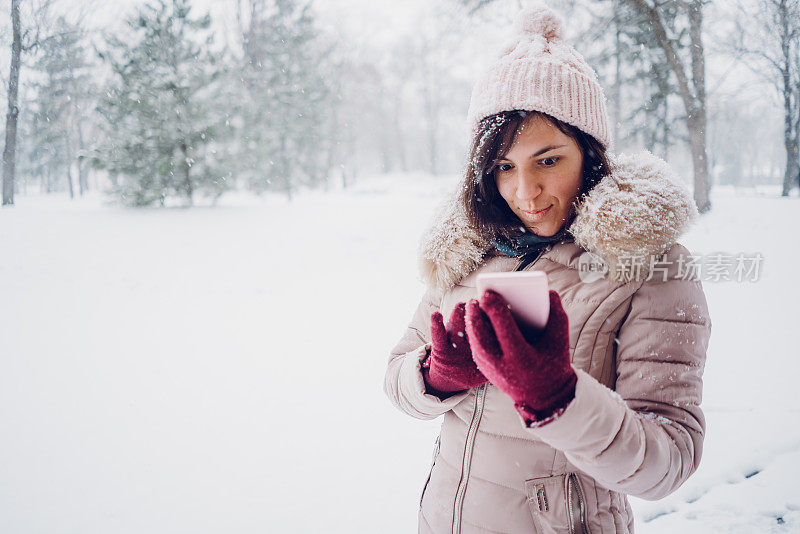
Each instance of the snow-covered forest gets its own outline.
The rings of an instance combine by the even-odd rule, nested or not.
[[[417,421],[395,411],[381,390],[388,351],[398,341],[424,289],[417,273],[417,245],[439,201],[461,179],[468,142],[466,118],[472,85],[482,66],[494,56],[524,0],[94,0],[9,0],[0,6],[0,100],[5,111],[0,225],[0,533],[249,532],[412,532],[439,421]],[[800,290],[792,274],[800,258],[791,229],[800,222],[800,0],[549,0],[565,16],[567,38],[597,71],[609,104],[616,153],[648,149],[669,162],[692,191],[702,216],[684,244],[695,253],[761,254],[764,262],[757,281],[704,280],[714,326],[705,375],[706,447],[700,468],[679,491],[657,503],[631,498],[639,534],[800,532],[800,399],[794,391],[800,353],[792,336]]]
[[[211,203],[229,191],[276,192],[291,198],[299,189],[346,188],[366,175],[391,172],[424,172],[436,176],[460,172],[466,144],[464,123],[471,85],[478,69],[498,48],[521,0],[455,0],[404,2],[402,7],[359,1],[239,0],[88,3],[65,0],[35,0],[10,3],[18,9],[4,12],[4,102],[18,113],[7,117],[4,181],[6,205],[17,195],[66,193],[75,198],[96,189],[129,206]],[[694,185],[700,211],[708,209],[707,192],[717,184],[752,190],[773,184],[784,196],[798,186],[798,129],[800,125],[800,17],[796,0],[739,0],[728,2],[650,2],[629,0],[555,1],[567,18],[567,36],[597,70],[607,94],[618,152],[644,147],[675,164]]]

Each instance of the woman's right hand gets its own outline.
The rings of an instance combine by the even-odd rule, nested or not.
[[[487,382],[486,378],[478,369],[473,360],[469,341],[467,337],[465,316],[466,312],[466,303],[461,302],[456,305],[445,328],[442,314],[438,311],[431,314],[431,352],[428,358],[422,364],[423,377],[431,393],[441,397],[440,393],[446,394],[479,386]]]

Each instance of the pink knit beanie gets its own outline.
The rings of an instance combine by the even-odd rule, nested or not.
[[[543,112],[580,129],[596,138],[608,150],[612,142],[609,128],[604,95],[596,74],[581,55],[563,39],[563,19],[543,2],[538,1],[519,12],[514,27],[514,37],[502,49],[500,56],[481,76],[473,88],[468,115],[469,126],[474,136],[479,120],[502,111],[519,110],[535,110]]]

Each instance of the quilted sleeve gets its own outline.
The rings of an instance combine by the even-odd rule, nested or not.
[[[702,455],[705,421],[700,405],[702,397],[702,378],[711,328],[711,322],[701,281],[677,276],[676,269],[671,267],[664,276],[658,275],[642,284],[632,297],[629,309],[617,333],[616,369],[617,375],[615,391],[601,384],[587,373],[577,369],[578,379],[575,398],[559,418],[541,427],[529,429],[550,445],[562,451],[572,463],[608,488],[648,500],[657,500],[675,491],[697,469]],[[683,246],[677,246],[670,255],[686,250]]]
[[[418,419],[433,419],[450,410],[468,395],[467,391],[453,395],[443,400],[434,395],[427,393],[421,370],[421,362],[428,356],[430,348],[430,317],[433,312],[438,310],[442,296],[442,291],[429,288],[423,296],[402,337],[390,353],[384,381],[384,392],[395,407],[407,414]]]

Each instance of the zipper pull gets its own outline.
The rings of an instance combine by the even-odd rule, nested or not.
[[[536,494],[536,503],[538,507],[538,511],[543,512],[547,512],[549,508],[548,505],[544,484],[538,483],[534,487]]]

